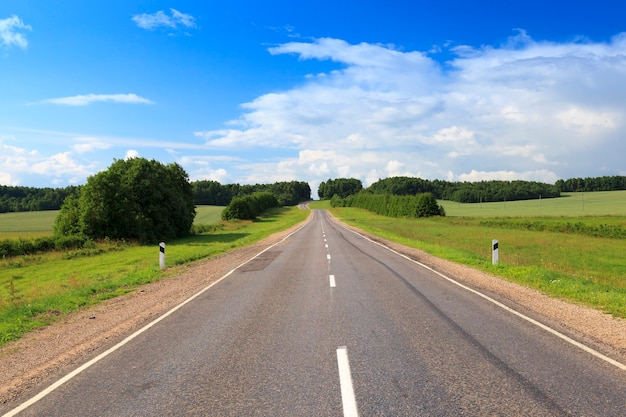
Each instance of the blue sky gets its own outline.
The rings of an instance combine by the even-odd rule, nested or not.
[[[382,2],[352,2],[234,1],[226,2],[113,0],[105,2],[34,0],[5,0],[0,3],[0,184],[42,187],[81,184],[117,159],[136,156],[181,164],[193,180],[209,179],[225,183],[269,183],[294,180],[309,182],[315,194],[319,183],[330,178],[355,177],[368,185],[380,178],[399,175],[458,181],[526,179],[552,183],[560,178],[626,174],[626,3],[619,1],[570,2],[533,0],[516,3],[489,1],[412,2],[389,0]]]

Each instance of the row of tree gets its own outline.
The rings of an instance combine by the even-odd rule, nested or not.
[[[201,180],[202,181],[190,182],[195,205],[207,205],[228,206],[233,198],[246,196],[258,192],[271,192],[283,206],[295,205],[311,199],[311,190],[309,184],[301,181],[279,182],[272,184],[262,184],[250,185],[228,184],[223,185],[218,182]],[[69,195],[78,196],[81,186],[70,186],[62,188],[39,188],[16,186],[0,186],[0,212],[38,211],[43,210],[59,210],[65,200]]]
[[[223,185],[215,181],[204,180],[191,183],[196,205],[209,205],[226,206],[230,204],[233,198],[247,196],[259,192],[268,192],[274,195],[278,201],[280,205],[285,206],[295,205],[311,199],[311,190],[309,184],[301,181],[279,182],[272,184],[240,185],[241,184],[227,184]]]
[[[533,181],[497,181],[465,182],[454,182],[439,180],[428,180],[419,178],[402,176],[382,179],[364,189],[360,180],[349,178],[336,179],[321,183],[318,192],[320,199],[330,199],[335,195],[344,198],[362,191],[370,194],[413,195],[425,193],[431,193],[437,199],[466,203],[509,201],[559,197],[561,192],[600,191],[626,190],[626,176],[611,176],[592,178],[576,178],[565,180],[558,180],[554,185]]]
[[[411,196],[426,193],[432,194],[436,199],[449,200],[465,203],[523,200],[527,199],[560,197],[560,191],[556,186],[538,182],[524,181],[493,181],[471,182],[453,182],[438,180],[431,181],[419,178],[399,176],[382,179],[364,189],[360,181],[353,178],[329,180],[319,186],[318,194],[321,199],[330,199],[335,195],[342,198],[362,192],[372,194],[406,196]]]
[[[555,184],[558,189],[563,192],[584,192],[603,191],[626,190],[626,176],[601,176],[603,177],[585,178],[574,178],[566,180],[558,180]]]
[[[352,178],[340,178],[336,179],[329,179],[325,182],[321,182],[318,188],[318,195],[321,200],[326,200],[331,198],[336,195],[343,198],[356,194],[362,190],[363,186],[360,180]]]
[[[411,195],[428,192],[433,194],[437,199],[448,200],[463,203],[506,201],[560,197],[560,190],[554,185],[531,181],[495,181],[467,182],[453,182],[437,180],[433,181],[409,177],[393,177],[380,180],[373,184],[364,191],[376,194]]]
[[[528,199],[558,197],[561,192],[580,192],[626,190],[626,176],[605,176],[592,178],[574,178],[556,181],[554,185],[528,181],[505,181],[453,182],[438,180],[428,180],[411,177],[394,177],[378,180],[364,191],[376,194],[411,195],[430,192],[438,199],[466,202],[510,201]],[[228,206],[233,198],[250,195],[256,192],[269,192],[275,195],[281,205],[294,205],[311,199],[311,190],[309,184],[301,181],[279,182],[272,184],[243,185],[237,184],[221,184],[215,181],[202,180],[190,183],[195,205],[211,205]],[[59,209],[66,198],[71,195],[77,196],[81,186],[70,186],[62,188],[40,188],[17,186],[0,186],[0,212],[34,211]],[[319,199],[331,199],[335,194],[343,198],[363,190],[362,181],[352,178],[337,178],[322,182],[318,189]]]
[[[371,194],[372,193],[362,192],[342,198],[336,195],[331,199],[331,207],[358,207],[375,213],[381,215],[392,217],[405,217],[416,218],[436,216],[445,216],[445,211],[443,207],[438,204],[433,194],[427,193],[411,195]]]
[[[16,186],[4,186],[0,185],[0,212],[13,212],[30,211],[53,210],[58,210],[67,196],[77,194],[78,186],[72,186],[61,188],[40,188]]]

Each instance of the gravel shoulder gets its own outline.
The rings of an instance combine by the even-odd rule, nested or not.
[[[65,371],[100,353],[209,285],[271,245],[279,241],[299,227],[295,227],[273,235],[255,244],[185,267],[180,267],[180,273],[158,282],[146,285],[131,293],[102,303],[96,306],[68,315],[51,325],[28,334],[19,340],[0,348],[0,404],[4,404],[37,387],[49,378],[57,375],[61,377]],[[621,362],[626,364],[626,321],[585,307],[550,298],[528,288],[514,284],[476,270],[431,256],[419,250],[401,245],[358,231],[374,240],[379,242],[471,287],[482,291],[515,309],[587,344],[597,350]]]

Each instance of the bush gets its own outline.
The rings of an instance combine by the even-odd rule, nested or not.
[[[233,198],[230,204],[226,207],[222,213],[222,220],[252,220],[268,209],[281,206],[273,194],[268,192],[257,192],[243,197],[237,197]]]
[[[342,206],[349,207],[356,207],[365,209],[381,215],[392,217],[405,217],[414,218],[436,216],[445,216],[445,211],[443,207],[439,206],[434,196],[430,193],[425,193],[414,196],[406,196],[375,194],[371,194],[363,192],[358,194],[341,199],[331,199],[331,206],[336,207]]]

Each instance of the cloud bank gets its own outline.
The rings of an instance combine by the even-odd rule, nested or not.
[[[366,43],[352,44],[339,39],[323,38],[308,42],[289,42],[268,49],[271,55],[292,55],[301,60],[333,61],[338,69],[308,76],[301,85],[285,91],[265,94],[242,106],[244,111],[240,118],[230,122],[230,128],[196,133],[213,149],[240,149],[273,148],[291,151],[293,158],[239,165],[248,173],[245,180],[267,182],[273,179],[308,178],[314,182],[337,177],[355,177],[369,183],[388,176],[409,175],[423,178],[474,181],[494,179],[526,179],[553,183],[556,179],[580,176],[626,175],[622,154],[626,154],[624,121],[626,114],[626,34],[618,34],[607,42],[579,42],[561,43],[533,40],[524,30],[518,30],[503,45],[478,47],[458,46],[448,51],[453,57],[443,63],[427,52],[405,51],[393,46]]]

